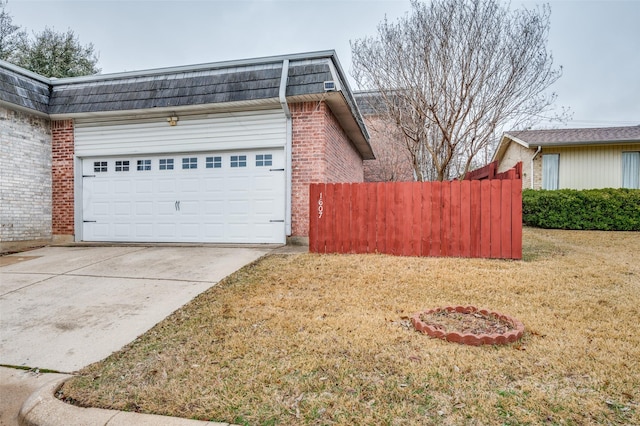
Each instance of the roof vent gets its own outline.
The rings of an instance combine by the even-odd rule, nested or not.
[[[336,91],[336,85],[334,81],[325,81],[324,84],[324,91],[327,92],[332,91]]]

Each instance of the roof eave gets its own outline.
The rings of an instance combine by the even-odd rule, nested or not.
[[[53,114],[48,114],[52,120],[73,119],[81,119],[97,117],[118,117],[122,116],[131,117],[136,117],[167,114],[184,114],[193,113],[234,111],[248,109],[263,109],[269,107],[279,108],[280,106],[278,98],[265,98],[256,100],[218,103],[214,103],[191,105],[151,108],[107,111],[93,111],[73,113]]]
[[[531,146],[526,142],[508,133],[504,133],[491,159],[491,163],[497,160],[501,160],[507,148],[510,140],[522,146],[528,150]]]
[[[640,139],[618,139],[616,140],[594,141],[573,141],[551,142],[544,142],[530,143],[529,145],[533,147],[561,147],[584,146],[591,146],[600,145],[602,146],[618,144],[631,144],[640,143]]]
[[[16,110],[20,112],[25,113],[43,118],[50,119],[51,117],[45,112],[23,106],[2,100],[0,98],[0,107],[4,107],[8,109]]]

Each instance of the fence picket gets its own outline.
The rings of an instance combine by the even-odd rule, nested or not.
[[[491,180],[484,180],[479,182],[481,190],[480,197],[480,205],[481,215],[480,219],[481,223],[480,236],[480,253],[482,258],[489,258],[491,254]]]
[[[433,221],[431,202],[431,193],[432,185],[427,183],[419,182],[418,185],[420,185],[422,202],[421,220],[423,228],[421,238],[421,245],[420,256],[430,256],[431,236],[431,229]]]
[[[421,184],[418,182],[409,183],[409,189],[411,193],[413,210],[412,208],[411,217],[410,244],[410,256],[420,256],[421,252],[421,245],[422,225],[421,221],[422,201],[421,190],[420,192]]]
[[[491,201],[490,205],[491,213],[490,225],[491,229],[490,242],[490,258],[499,258],[501,254],[501,188],[502,180],[491,180],[490,185]]]
[[[450,220],[450,230],[449,251],[449,255],[453,257],[460,257],[461,225],[461,200],[460,196],[461,190],[461,181],[455,181],[451,183],[450,192],[451,190],[450,199],[450,205],[451,209]]]
[[[429,256],[440,256],[441,252],[441,232],[442,210],[441,198],[442,188],[442,182],[432,182],[431,203],[432,218],[431,227],[430,247]]]
[[[460,246],[459,256],[464,257],[471,257],[471,241],[472,237],[471,228],[471,182],[467,180],[460,181],[460,241],[459,248]]]
[[[382,183],[374,184],[377,195],[376,215],[377,219],[376,224],[377,227],[376,232],[377,242],[375,251],[381,253],[387,253],[386,234],[387,219],[386,214],[387,211],[386,184]]]
[[[513,182],[512,180],[501,180],[501,205],[500,221],[501,239],[501,250],[499,258],[510,258],[512,246],[511,241],[512,225],[511,221],[512,207],[511,187]]]

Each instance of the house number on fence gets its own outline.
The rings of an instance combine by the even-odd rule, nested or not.
[[[318,205],[318,219],[322,218],[323,214],[323,198],[322,193],[319,194]]]

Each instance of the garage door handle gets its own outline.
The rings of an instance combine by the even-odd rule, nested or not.
[[[83,223],[95,223],[98,221],[92,220],[83,220]]]
[[[279,223],[283,223],[285,221],[283,220],[270,220],[271,223],[277,223],[275,222]]]
[[[84,178],[89,177],[96,177],[96,175],[83,175],[82,177]]]
[[[180,211],[180,201],[176,201],[174,205],[175,205],[175,207],[176,211]]]
[[[284,168],[272,169],[274,168],[270,169],[270,171],[285,171],[285,170]]]

